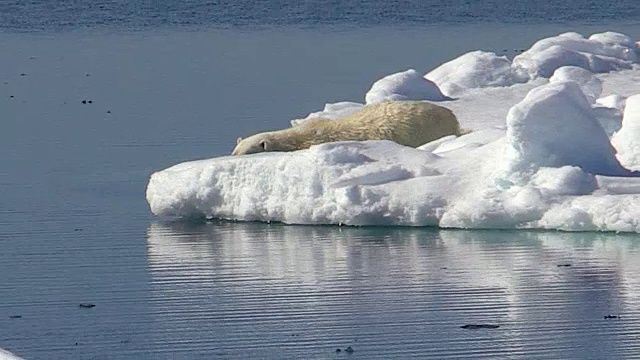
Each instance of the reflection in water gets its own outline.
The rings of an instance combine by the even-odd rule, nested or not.
[[[148,256],[156,322],[155,341],[168,352],[185,351],[196,354],[226,358],[262,357],[279,358],[324,358],[336,356],[335,349],[353,346],[353,358],[427,357],[440,358],[449,355],[463,357],[502,356],[521,357],[596,358],[625,356],[640,350],[635,339],[640,334],[637,319],[639,309],[637,272],[640,262],[636,235],[510,231],[445,231],[432,229],[315,227],[216,222],[201,224],[156,222],[148,229]],[[498,324],[499,329],[465,330],[461,325],[479,323]],[[603,319],[608,314],[621,315],[622,319]]]

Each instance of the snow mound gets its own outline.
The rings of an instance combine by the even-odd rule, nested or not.
[[[417,100],[443,101],[448,99],[434,82],[424,78],[422,74],[413,69],[392,74],[384,77],[375,82],[365,96],[366,104],[372,104],[381,102],[387,100],[398,100],[402,101]]]
[[[632,170],[640,170],[640,94],[627,98],[621,127],[619,131],[614,134],[611,141],[618,152],[618,158],[623,165]]]
[[[494,53],[481,51],[474,51],[463,55],[438,67],[425,75],[426,78],[434,82],[447,96],[456,97],[468,89],[493,86],[507,86],[521,82],[525,82],[528,78],[523,77],[514,72],[511,66],[511,61],[505,56],[498,56]]]
[[[557,69],[549,79],[550,82],[559,82],[572,81],[578,84],[590,103],[594,103],[600,96],[602,92],[602,81],[594,76],[590,71],[579,67],[571,66],[564,66]]]
[[[528,50],[515,57],[512,63],[515,71],[532,79],[538,77],[549,78],[555,70],[563,66],[575,66],[583,68],[595,73],[601,73],[631,68],[633,63],[638,61],[635,45],[626,35],[609,32],[592,35],[588,40],[576,32],[570,32],[553,37],[543,39],[538,41]]]
[[[528,50],[517,56],[511,61],[505,56],[499,56],[492,52],[476,51],[467,53],[438,67],[424,76],[434,82],[447,96],[456,97],[470,89],[486,87],[507,86],[525,82],[540,77],[549,78],[560,68],[567,66],[578,67],[594,73],[600,73],[631,68],[633,63],[639,62],[636,45],[627,35],[611,32],[592,35],[588,40],[576,33],[566,33],[538,41]],[[575,70],[571,70],[574,74],[579,75]],[[561,77],[571,73],[557,75]],[[589,90],[597,90],[596,86]]]
[[[629,171],[621,166],[615,156],[615,150],[604,130],[598,121],[585,95],[577,84],[572,82],[555,82],[533,89],[522,102],[511,108],[507,116],[507,139],[509,160],[507,172],[527,174],[541,167],[577,166],[589,172],[596,174],[618,176],[628,175]]]

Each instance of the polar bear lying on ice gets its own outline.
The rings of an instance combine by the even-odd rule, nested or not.
[[[360,110],[342,119],[334,120],[318,118],[308,120],[299,125],[281,130],[256,134],[245,139],[239,138],[232,155],[244,155],[262,152],[281,151],[294,151],[308,148],[313,145],[330,142],[345,141],[390,140],[405,146],[416,147],[448,135],[460,135],[461,131],[457,118],[450,109],[424,101],[385,101],[380,103],[366,106]]]

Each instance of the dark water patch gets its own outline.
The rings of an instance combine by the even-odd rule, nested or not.
[[[468,324],[460,326],[460,328],[465,329],[475,330],[482,329],[496,329],[500,327],[499,325],[491,324]]]
[[[565,24],[573,22],[584,24],[598,24],[609,21],[637,23],[640,16],[640,6],[637,1],[627,0],[594,2],[589,0],[557,1],[500,0],[482,1],[455,0],[451,1],[365,0],[338,1],[332,0],[294,1],[229,0],[217,1],[198,0],[176,1],[165,0],[147,1],[104,0],[98,1],[80,0],[74,1],[50,0],[35,0],[31,1],[7,0],[0,3],[0,29],[5,31],[34,32],[44,32],[76,30],[110,29],[147,30],[151,28],[220,28],[253,29],[280,27],[327,28],[354,28],[388,26],[395,27],[415,27],[437,24],[529,24],[552,23]]]

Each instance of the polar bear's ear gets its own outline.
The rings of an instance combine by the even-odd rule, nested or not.
[[[237,140],[237,144],[239,144],[243,139],[240,137],[238,137]]]
[[[268,151],[267,148],[267,144],[266,140],[261,140],[259,143],[259,145],[262,149],[264,151]]]

